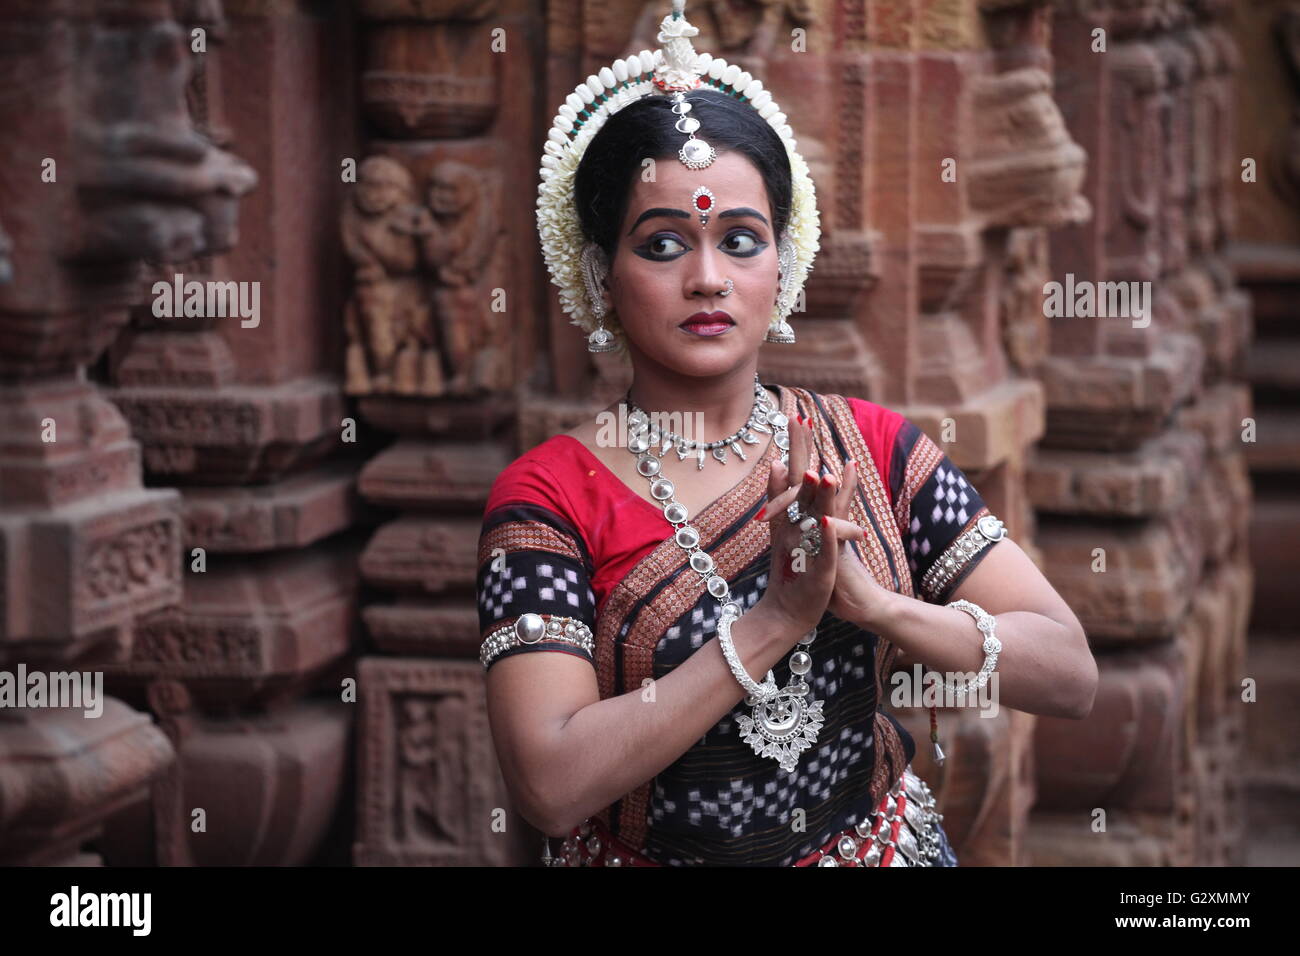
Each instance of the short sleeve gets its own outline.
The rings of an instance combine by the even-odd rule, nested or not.
[[[501,473],[489,497],[478,545],[476,587],[481,641],[496,633],[497,641],[512,645],[491,654],[486,667],[515,654],[549,651],[564,653],[583,658],[594,666],[594,654],[572,639],[595,631],[595,597],[590,584],[592,564],[581,534],[553,494],[557,484],[541,464],[520,459]],[[526,614],[539,615],[548,630],[536,643],[522,643],[514,639],[516,622]],[[549,639],[554,630],[571,635],[569,640]]]
[[[914,594],[930,603],[947,603],[953,591],[991,550],[991,546],[1007,534],[1002,522],[992,515],[981,495],[939,446],[913,423],[904,419],[897,429],[890,458],[891,499],[911,572]]]

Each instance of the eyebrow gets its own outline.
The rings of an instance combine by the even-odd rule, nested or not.
[[[691,218],[691,214],[683,210],[665,207],[654,207],[643,212],[637,219],[629,231],[629,237],[645,220],[659,216],[686,219]],[[717,214],[718,219],[727,218],[749,216],[756,218],[764,224],[768,225],[766,218],[758,211],[750,207],[737,207]]]

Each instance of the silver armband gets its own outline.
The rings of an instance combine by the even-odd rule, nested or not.
[[[544,615],[530,612],[522,615],[512,623],[503,624],[492,632],[483,640],[480,650],[480,659],[485,669],[503,652],[516,647],[536,644],[545,641],[567,642],[594,656],[594,640],[590,628],[584,623],[574,618],[550,614]]]
[[[1003,539],[1007,534],[1004,523],[990,513],[980,518],[973,527],[956,538],[924,576],[921,583],[922,594],[928,597],[942,593],[953,579],[966,568],[972,558],[987,546]]]

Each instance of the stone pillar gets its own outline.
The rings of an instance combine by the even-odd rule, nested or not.
[[[364,626],[378,653],[362,662],[359,691],[364,704],[357,742],[361,779],[354,861],[361,865],[496,864],[535,862],[542,840],[509,807],[487,727],[473,592],[479,522],[491,483],[514,454],[515,392],[532,351],[540,289],[532,201],[520,202],[517,184],[534,182],[541,128],[519,91],[531,89],[541,67],[534,59],[541,25],[535,5],[516,0],[416,3],[364,0],[358,6],[364,59],[360,67],[360,108],[367,125],[363,159],[342,200],[341,239],[353,274],[344,314],[346,386],[366,424],[397,439],[368,462],[359,478],[364,500],[396,513],[367,543],[359,565],[364,583],[394,596],[369,604],[363,611]]]
[[[1037,292],[1044,278],[1049,230],[1089,219],[1091,207],[1079,194],[1088,158],[1073,140],[1054,98],[1047,4],[1003,1],[940,6],[923,5],[909,35],[915,74],[907,106],[891,96],[897,142],[907,122],[914,204],[906,223],[914,246],[916,293],[903,334],[882,323],[869,340],[909,339],[903,366],[908,371],[885,397],[922,427],[969,477],[1021,547],[1040,564],[1024,476],[1032,444],[1044,433],[1044,392],[1036,376],[1047,350],[1046,329]],[[945,824],[963,865],[1016,865],[1024,862],[1028,811],[1034,797],[1032,747],[1035,717],[1005,709],[991,719],[967,708],[941,714],[941,736],[948,743],[945,767],[934,766],[928,745],[928,713],[908,711],[906,721],[918,744],[917,771],[942,783]],[[882,192],[895,190],[886,152],[877,174]]]
[[[0,245],[0,317],[0,576],[0,669],[102,671],[131,656],[136,620],[181,601],[181,497],[173,490],[143,487],[140,447],[123,415],[85,373],[148,294],[141,261],[167,262],[220,253],[233,238],[238,199],[256,180],[248,166],[199,135],[191,124],[184,97],[190,66],[184,32],[164,0],[116,0],[102,3],[16,3],[0,12],[0,46],[9,87],[0,105],[6,160],[0,171],[0,216],[13,239]],[[0,723],[0,861],[7,863],[97,862],[99,856],[79,854],[112,814],[142,801],[173,761],[173,749],[147,716],[110,697],[95,718],[76,708],[4,709]]]
[[[1027,474],[1048,575],[1083,622],[1102,672],[1094,713],[1086,723],[1040,718],[1036,741],[1038,799],[1030,832],[1031,861],[1040,864],[1222,865],[1240,863],[1240,679],[1251,584],[1245,536],[1250,500],[1241,441],[1250,399],[1240,380],[1250,312],[1223,255],[1232,217],[1225,184],[1233,166],[1223,119],[1236,55],[1220,25],[1225,5],[1151,3],[1057,4],[1051,26],[1058,92],[1071,134],[1089,150],[1091,168],[1083,190],[1097,213],[1091,221],[1052,234],[1050,268],[1065,314],[1050,313],[1051,353],[1040,370],[1047,393],[1047,432]],[[1153,293],[1141,313],[1123,296],[1146,287]],[[1043,307],[1054,309],[1046,286]]]
[[[1294,492],[1300,482],[1300,336],[1297,332],[1300,304],[1300,3],[1292,0],[1239,4],[1229,27],[1250,83],[1241,83],[1225,107],[1236,128],[1230,187],[1224,194],[1237,204],[1237,227],[1230,255],[1241,282],[1253,300],[1256,335],[1246,364],[1253,391],[1254,440],[1245,445],[1255,499],[1250,541],[1257,582],[1245,674],[1258,681],[1257,703],[1248,708],[1246,762],[1252,839],[1250,864],[1289,865],[1295,861],[1300,801],[1300,748],[1287,728],[1295,726],[1294,702],[1300,682],[1300,589],[1294,587],[1300,564],[1295,542],[1300,534],[1300,504]]]
[[[106,363],[107,390],[143,447],[145,468],[154,484],[178,485],[184,594],[175,606],[137,617],[131,655],[108,669],[112,687],[155,714],[180,755],[177,765],[156,795],[151,818],[124,813],[106,836],[116,859],[130,863],[299,865],[313,862],[347,795],[354,700],[339,683],[355,673],[344,663],[358,637],[356,561],[363,540],[350,529],[364,518],[355,491],[359,447],[340,384],[341,338],[338,332],[340,250],[332,240],[334,211],[343,193],[343,160],[355,154],[347,16],[318,17],[294,4],[230,0],[223,3],[187,1],[176,5],[189,43],[193,71],[185,94],[198,133],[240,154],[257,172],[259,187],[245,200],[238,243],[218,254],[206,252],[149,269],[154,293],[115,342]],[[207,289],[232,290],[228,300],[210,296]]]

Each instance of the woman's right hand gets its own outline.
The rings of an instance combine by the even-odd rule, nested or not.
[[[797,418],[789,423],[789,467],[774,457],[771,466],[767,504],[756,520],[767,521],[771,530],[771,557],[768,586],[759,603],[768,605],[779,617],[790,622],[792,632],[802,637],[820,621],[833,594],[838,562],[839,542],[846,537],[860,539],[866,535],[861,528],[823,517],[839,515],[847,505],[847,494],[842,494],[837,481],[831,476],[821,479],[809,469],[812,429],[806,421]],[[822,540],[818,555],[797,551],[803,535],[798,525],[789,521],[786,508],[796,501],[802,514],[811,511],[819,523]]]

